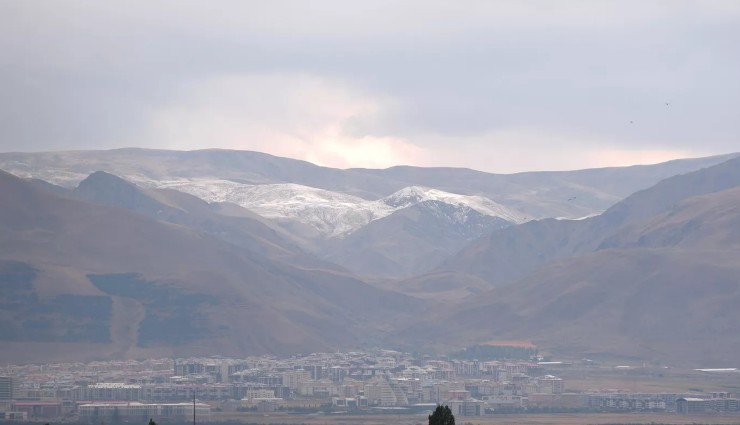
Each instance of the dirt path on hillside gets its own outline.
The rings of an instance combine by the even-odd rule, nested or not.
[[[111,297],[113,302],[112,306],[111,325],[110,329],[112,342],[111,355],[112,358],[127,358],[129,353],[137,347],[139,330],[139,326],[145,315],[145,307],[139,302],[130,298],[120,297]]]

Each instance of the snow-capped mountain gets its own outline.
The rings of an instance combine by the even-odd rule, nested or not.
[[[199,197],[209,202],[232,202],[250,210],[266,218],[281,220],[294,220],[313,227],[324,236],[331,237],[342,236],[353,232],[373,221],[390,215],[396,211],[428,201],[432,201],[457,207],[456,211],[464,211],[468,209],[487,216],[496,217],[511,223],[519,223],[525,221],[522,215],[485,197],[454,194],[435,189],[416,186],[405,188],[386,197],[373,201],[346,194],[295,184],[277,184],[249,185],[227,180],[181,180],[179,181],[158,182],[157,187],[176,189]],[[458,214],[459,223],[464,223],[467,218],[465,214]]]
[[[313,227],[322,234],[331,237],[348,233],[362,227],[371,221],[388,215],[394,211],[392,207],[379,202],[366,200],[355,196],[294,184],[280,184],[248,185],[226,180],[202,180],[194,181],[161,182],[159,188],[171,188],[197,196],[209,202],[232,202],[250,210],[266,218],[295,220]]]
[[[411,186],[400,190],[382,199],[382,202],[396,209],[403,208],[427,201],[437,201],[446,204],[463,207],[467,207],[484,215],[498,217],[513,223],[520,223],[525,221],[524,216],[520,213],[482,196],[473,196],[456,194],[447,192],[432,188],[417,186]]]
[[[529,220],[559,217],[576,218],[600,212],[632,193],[647,188],[663,179],[721,163],[738,155],[734,154],[703,158],[672,161],[666,163],[646,166],[555,172],[531,172],[511,174],[494,174],[465,169],[447,168],[393,167],[384,170],[362,169],[338,169],[318,166],[304,161],[277,157],[257,152],[224,150],[173,151],[128,148],[104,151],[73,151],[26,153],[0,153],[0,169],[21,177],[39,179],[72,189],[94,171],[105,171],[146,188],[157,188],[168,182],[189,182],[192,190],[205,190],[210,198],[210,185],[223,189],[237,185],[296,184],[359,197],[366,201],[375,201],[400,191],[403,199],[404,188],[414,187],[433,188],[449,193],[482,196],[521,213]],[[431,195],[428,190],[422,189],[424,199]],[[204,181],[210,184],[191,184]]]

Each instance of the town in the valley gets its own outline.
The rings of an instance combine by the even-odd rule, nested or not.
[[[591,360],[558,361],[536,355],[532,349],[506,347],[504,354],[520,358],[481,360],[470,356],[493,354],[478,347],[455,356],[434,357],[380,349],[361,351],[297,355],[284,358],[261,356],[238,359],[218,357],[139,360],[3,366],[0,375],[0,419],[16,421],[42,421],[100,423],[132,422],[143,423],[150,418],[175,422],[215,422],[222,418],[237,419],[242,415],[267,415],[285,412],[310,415],[351,414],[356,415],[389,414],[399,415],[428,414],[438,404],[448,405],[457,417],[467,417],[538,412],[644,412],[690,414],[740,415],[740,402],[733,386],[740,384],[740,373],[735,369],[678,369],[667,366],[639,364],[632,365],[608,364]],[[692,388],[686,382],[700,382]]]

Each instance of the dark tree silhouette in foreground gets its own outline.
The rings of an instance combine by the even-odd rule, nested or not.
[[[429,416],[429,425],[455,425],[455,421],[454,416],[448,406],[438,405],[432,415]]]
[[[157,425],[155,421],[152,421],[154,420],[150,418],[150,420],[148,424],[149,425]]]

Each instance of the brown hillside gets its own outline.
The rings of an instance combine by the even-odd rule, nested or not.
[[[666,179],[652,187],[636,193],[611,207],[601,215],[581,220],[561,220],[549,219],[530,222],[497,231],[470,244],[438,267],[439,271],[454,271],[477,276],[496,286],[505,286],[517,281],[550,262],[593,252],[608,240],[618,234],[624,226],[666,213],[670,213],[676,205],[691,197],[715,193],[740,186],[740,159],[736,158],[708,168]]]
[[[493,339],[527,339],[552,352],[563,355],[582,356],[610,355],[697,366],[727,365],[740,366],[735,354],[740,348],[740,337],[736,329],[740,320],[740,230],[740,189],[736,188],[686,200],[670,211],[626,227],[610,243],[612,248],[551,263],[512,285],[476,295],[436,320],[433,327],[420,322],[402,334],[411,343],[439,345],[442,341],[433,335],[445,334],[444,344],[469,345]]]
[[[0,314],[5,325],[0,333],[0,357],[5,361],[44,361],[157,355],[283,353],[354,346],[361,331],[365,340],[372,340],[383,323],[396,320],[399,314],[413,314],[421,301],[376,289],[341,272],[300,270],[180,225],[161,222],[121,208],[98,205],[58,195],[0,171]]]

